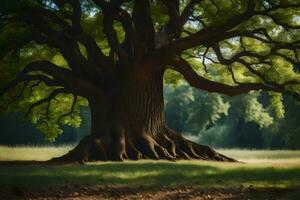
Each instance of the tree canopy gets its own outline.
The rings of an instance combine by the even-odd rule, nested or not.
[[[270,101],[279,117],[284,115],[281,102],[282,94],[287,94],[299,99],[300,91],[299,61],[300,51],[300,1],[286,0],[140,0],[2,0],[0,11],[0,80],[1,112],[9,112],[16,111],[24,113],[25,117],[35,124],[48,138],[53,139],[61,132],[60,125],[80,126],[80,107],[88,105],[87,99],[95,85],[99,85],[106,90],[111,90],[108,82],[117,72],[118,65],[127,66],[145,58],[159,58],[160,63],[155,65],[166,67],[165,82],[176,85],[180,81],[184,80],[193,87],[201,90],[235,96],[255,90],[269,91]],[[222,107],[214,107],[213,110],[203,107],[204,112],[216,114],[209,120],[215,121],[220,113],[226,113],[226,104],[217,96],[211,96],[208,102],[218,102]],[[252,109],[259,109],[254,100],[246,99],[252,103]],[[253,115],[251,120],[261,120],[261,116]]]

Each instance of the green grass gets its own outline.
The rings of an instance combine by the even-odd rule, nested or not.
[[[53,157],[57,157],[62,155],[66,153],[71,150],[74,147],[70,145],[58,146],[59,147],[51,146],[4,146],[0,145],[0,161],[16,161],[14,160],[23,161],[34,160],[39,161],[43,161],[51,159]]]
[[[224,154],[235,158],[242,161],[249,162],[259,162],[259,163],[267,161],[270,162],[294,162],[292,161],[299,162],[300,160],[300,150],[259,150],[239,149],[220,149],[218,151]]]
[[[60,165],[56,166],[44,165],[28,165],[10,166],[6,165],[0,166],[0,186],[13,186],[17,185],[22,186],[32,187],[60,185],[68,183],[77,184],[88,184],[107,185],[130,186],[134,187],[139,186],[151,187],[189,185],[191,186],[231,188],[245,186],[264,187],[276,187],[281,188],[300,187],[300,151],[272,151],[228,150],[219,150],[227,155],[243,161],[245,163],[225,163],[198,161],[180,161],[176,162],[160,161],[145,161],[105,162],[90,163],[84,166],[78,165]],[[68,151],[71,147],[27,147],[6,147],[0,146],[0,160],[32,160],[36,159],[41,160],[46,160],[54,156],[58,156]]]

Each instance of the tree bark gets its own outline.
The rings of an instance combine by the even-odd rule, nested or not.
[[[169,160],[188,159],[196,159],[222,161],[234,161],[234,160],[216,152],[208,146],[197,144],[184,138],[179,134],[168,128],[165,123],[163,91],[163,71],[157,71],[153,73],[130,73],[130,75],[118,77],[118,81],[115,81],[114,86],[110,89],[106,99],[94,97],[89,99],[92,121],[91,134],[81,140],[79,144],[71,151],[62,157],[52,159],[52,161],[77,161],[82,162],[102,160],[103,161],[121,161],[125,159],[137,160],[140,159],[165,159]]]

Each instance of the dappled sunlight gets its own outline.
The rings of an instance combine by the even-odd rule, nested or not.
[[[39,165],[1,166],[0,171],[1,180],[0,185],[25,185],[29,184],[36,187],[47,185],[62,185],[67,183],[76,184],[116,185],[121,186],[133,186],[141,185],[149,187],[190,185],[200,187],[247,187],[253,185],[256,187],[276,187],[281,188],[296,187],[300,186],[300,151],[296,151],[278,150],[274,151],[268,150],[244,150],[230,149],[232,150],[219,149],[218,151],[242,162],[235,163],[207,161],[185,160],[175,162],[150,160],[115,162],[92,162],[85,165],[61,165],[55,166],[43,165],[42,169]],[[24,146],[12,147],[0,146],[1,151],[0,158],[1,161],[21,160],[47,160],[53,157],[60,156],[72,149],[73,146],[46,147],[30,146]]]
[[[0,145],[0,153],[1,151],[0,157],[0,161],[16,161],[14,160],[23,161],[35,160],[38,161],[43,161],[51,159],[51,158],[61,156],[71,150],[74,146],[72,145],[51,146],[14,146],[8,147],[10,146],[4,146]]]
[[[246,164],[252,165],[250,164],[255,164],[255,166],[266,166],[270,165],[273,166],[275,165],[279,167],[300,166],[300,151],[298,150],[251,150],[243,149],[245,150],[235,149],[218,149],[219,152],[226,155],[234,158],[241,162],[248,163]]]
[[[255,163],[255,167],[262,165],[262,167],[270,165],[274,165],[282,167],[295,166],[300,166],[300,151],[286,150],[264,150],[230,149],[217,149],[217,151],[225,155],[236,159],[241,162],[246,163],[250,166]],[[61,156],[69,151],[74,148],[74,145],[47,146],[16,146],[12,147],[0,145],[0,161],[29,161],[33,160],[38,161],[44,161],[48,160],[52,158]],[[191,164],[198,165],[209,164],[215,163],[216,166],[221,166],[222,168],[235,166],[235,163],[222,163],[210,161],[186,161],[182,160],[175,163],[185,164],[189,165]],[[136,161],[126,161],[126,165],[128,166],[136,164]],[[163,163],[167,161],[147,161],[147,163]],[[103,165],[109,165],[114,162],[99,162]],[[98,161],[93,163],[89,163],[89,165],[99,165]]]
[[[218,149],[218,151],[224,154],[226,154],[230,156],[232,156],[238,159],[254,159],[252,158],[261,159],[281,159],[296,158],[300,158],[300,150],[261,150],[237,149]]]
[[[285,159],[241,159],[238,161],[244,162],[248,164],[259,164],[263,165],[270,164],[282,167],[287,167],[292,165],[295,166],[300,166],[300,158],[289,158]]]
[[[236,187],[254,185],[257,187],[279,187],[300,186],[300,166],[281,167],[276,165],[269,164],[264,164],[224,163],[197,161],[180,161],[176,162],[160,161],[156,162],[150,161],[141,161],[135,162],[131,161],[122,163],[116,162],[100,162],[88,164],[83,166],[79,165],[71,166],[73,165],[45,166],[41,167],[37,165],[15,166],[4,166],[0,167],[0,176],[2,177],[0,184],[11,185],[20,185],[29,184],[37,187],[41,185],[62,185],[66,183],[79,184],[113,185],[124,186],[133,186],[142,185],[151,187],[164,186],[175,186],[186,185],[206,187]]]
[[[0,199],[197,199],[296,199],[300,199],[300,17],[300,0],[160,0],[1,0],[0,7]]]

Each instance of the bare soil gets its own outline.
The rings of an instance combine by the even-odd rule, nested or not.
[[[296,189],[280,189],[276,188],[260,189],[249,187],[243,187],[232,189],[203,188],[187,187],[168,187],[157,189],[144,187],[142,186],[135,188],[112,186],[91,186],[71,184],[63,186],[57,187],[52,187],[41,189],[32,189],[16,187],[10,188],[0,188],[0,199],[7,200],[27,199],[42,200],[54,200],[58,199],[75,200],[85,200],[108,199],[133,199],[140,200],[144,199],[155,200],[187,199],[191,200],[198,199],[196,200],[207,199],[216,200],[227,199],[234,199],[238,200],[245,199],[297,199],[298,195],[294,196],[295,191],[297,193]]]

